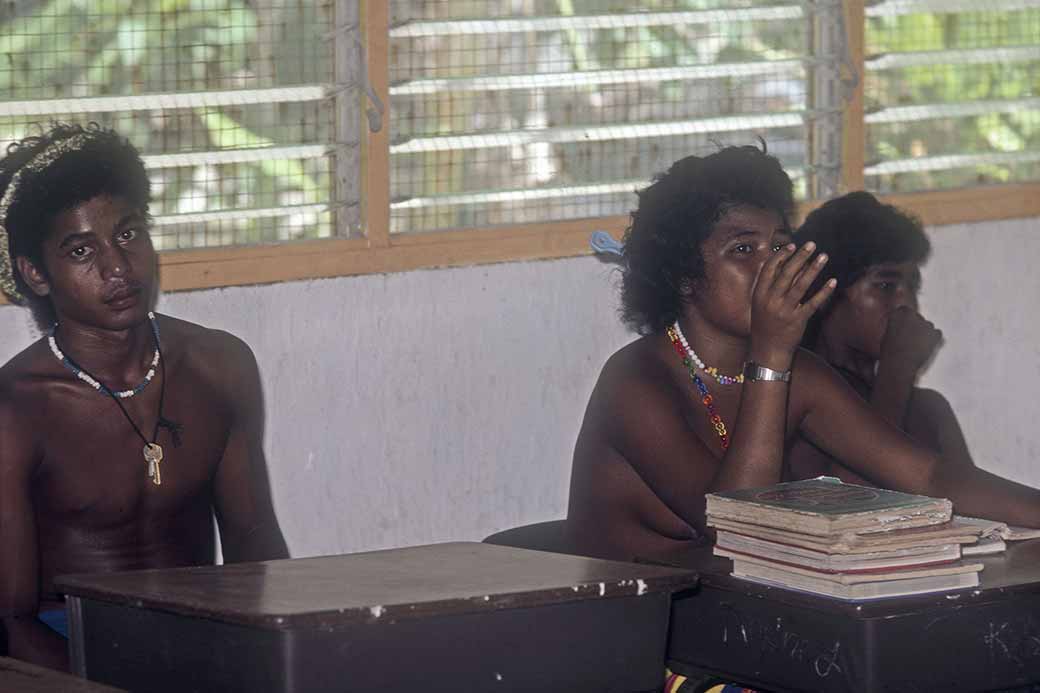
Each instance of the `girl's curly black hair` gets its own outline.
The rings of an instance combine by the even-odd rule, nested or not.
[[[638,208],[631,214],[631,224],[625,235],[622,268],[622,320],[640,334],[659,332],[678,318],[691,282],[704,276],[704,266],[701,245],[727,210],[741,204],[778,212],[787,223],[794,208],[792,183],[777,159],[767,153],[763,144],[762,148],[751,146],[726,147],[707,156],[690,156],[679,160],[639,194]]]

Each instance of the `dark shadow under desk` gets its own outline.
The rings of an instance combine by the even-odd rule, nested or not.
[[[118,693],[122,690],[89,681],[64,673],[6,657],[0,657],[0,693]]]
[[[670,631],[669,660],[678,671],[716,674],[773,691],[978,691],[1040,684],[1040,540],[1011,543],[1004,554],[969,558],[985,565],[978,588],[854,603],[760,585],[729,576],[731,561],[712,556],[710,547],[697,547],[669,557],[668,562],[700,571],[699,589],[674,601]]]
[[[64,577],[57,582],[68,598],[73,669],[91,679],[139,691],[484,691],[649,691],[661,688],[672,592],[694,586],[697,574],[685,569],[622,563],[476,543],[452,543],[357,554],[233,565]]]

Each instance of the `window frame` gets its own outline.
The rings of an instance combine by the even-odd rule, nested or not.
[[[628,216],[620,216],[446,231],[390,234],[389,140],[385,117],[383,127],[375,133],[363,126],[361,166],[361,237],[288,242],[250,246],[163,251],[159,258],[163,291],[180,291],[334,277],[400,272],[413,270],[571,257],[589,255],[588,237],[593,230],[605,230],[619,238],[628,224]],[[976,187],[885,196],[881,199],[913,212],[928,226],[1040,217],[1040,182]],[[865,130],[863,100],[865,0],[845,0],[850,56],[859,78],[843,118],[841,187],[843,191],[863,189],[865,158]],[[381,103],[389,105],[389,3],[385,0],[357,0],[369,85]],[[359,113],[369,106],[366,93],[355,95]],[[803,216],[821,201],[806,201],[798,210]]]

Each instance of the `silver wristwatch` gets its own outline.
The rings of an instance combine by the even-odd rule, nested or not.
[[[751,361],[746,361],[743,370],[744,379],[749,382],[762,381],[776,381],[789,383],[791,375],[791,370],[781,371],[774,370]]]

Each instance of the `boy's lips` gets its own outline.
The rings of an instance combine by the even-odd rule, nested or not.
[[[111,306],[117,306],[125,304],[134,300],[138,297],[141,292],[141,287],[138,285],[130,285],[114,290],[103,299],[104,303]]]

